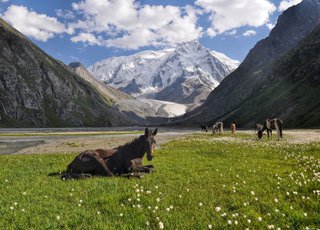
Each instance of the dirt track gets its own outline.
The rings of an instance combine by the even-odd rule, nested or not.
[[[23,146],[23,150],[18,148],[10,152],[12,154],[39,154],[62,153],[78,153],[84,150],[100,148],[110,148],[118,146],[128,142],[140,135],[137,134],[122,134],[118,135],[96,135],[74,136],[63,135],[54,137],[50,136],[42,136],[38,137],[34,136],[28,137],[11,137],[7,138],[1,137],[0,142],[3,141],[9,140],[14,143],[18,143],[20,141],[30,140],[34,141],[38,144],[34,146]],[[284,141],[290,144],[301,144],[313,142],[320,142],[320,130],[286,130],[284,133]],[[187,135],[195,133],[199,133],[199,131],[185,130],[171,130],[165,131],[159,133],[156,138],[157,142],[157,149],[162,144],[177,138],[183,138]],[[245,140],[230,136],[224,136],[220,138],[214,139],[214,141],[228,141],[232,142],[239,141],[246,141],[255,142],[255,132],[251,130],[249,131],[241,131],[237,133],[241,133],[252,134],[252,139]],[[273,136],[273,140],[276,140],[276,131]],[[203,135],[213,135],[209,132]],[[224,134],[230,134],[227,130]],[[262,139],[266,139],[265,135]]]

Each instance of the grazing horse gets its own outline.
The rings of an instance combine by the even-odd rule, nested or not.
[[[234,135],[236,130],[236,126],[235,123],[232,123],[230,127],[231,131],[231,135],[232,133]]]
[[[150,173],[153,169],[153,165],[142,165],[142,160],[146,152],[147,154],[147,158],[150,162],[153,158],[155,143],[154,137],[157,133],[157,128],[153,131],[146,128],[145,133],[131,142],[121,146],[111,149],[105,149],[87,150],[79,154],[68,166],[66,172],[62,173],[62,178],[68,179],[71,178],[78,178],[89,177],[93,175],[106,176],[124,175],[137,172]]]
[[[216,133],[220,135],[221,134],[223,133],[223,122],[216,122],[213,126],[212,132],[214,133],[212,134],[216,134]]]
[[[282,135],[283,123],[281,119],[277,118],[273,119],[267,119],[264,123],[262,127],[263,128],[260,128],[257,134],[258,134],[258,139],[260,140],[262,137],[264,131],[267,130],[267,135],[269,140],[269,134],[273,135],[272,134],[272,129],[276,129],[278,134],[278,140],[282,139]]]
[[[200,124],[201,131],[207,132],[208,130],[208,126],[203,124],[201,126]]]

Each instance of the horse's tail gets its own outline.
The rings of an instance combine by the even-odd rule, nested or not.
[[[92,177],[92,174],[76,173],[65,172],[61,174],[61,178],[62,180],[75,179],[83,179]]]
[[[282,139],[283,122],[281,119],[277,118],[277,120],[276,118],[279,130],[279,135]]]
[[[52,172],[54,173],[49,173],[48,176],[56,176],[61,175],[65,172]]]
[[[83,179],[87,178],[92,177],[92,174],[77,173],[73,173],[66,171],[64,172],[57,172],[49,173],[48,176],[61,176],[59,177],[63,180],[74,179]]]

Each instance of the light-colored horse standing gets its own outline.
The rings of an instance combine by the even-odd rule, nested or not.
[[[219,134],[219,135],[223,133],[223,122],[216,122],[213,126],[212,132],[214,133],[212,134]]]
[[[261,129],[257,131],[259,141],[262,137],[264,131],[267,130],[267,135],[269,140],[269,135],[271,134],[272,136],[272,129],[276,129],[278,134],[278,140],[282,139],[282,137],[283,121],[281,119],[277,118],[273,119],[267,119],[264,123]]]

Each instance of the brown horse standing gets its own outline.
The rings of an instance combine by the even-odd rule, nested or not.
[[[269,134],[273,135],[272,134],[272,129],[276,129],[278,134],[278,140],[282,139],[282,135],[283,123],[281,119],[277,118],[273,119],[267,119],[264,123],[262,127],[258,132],[258,139],[260,140],[262,137],[264,131],[267,130],[267,135],[269,140]]]
[[[155,142],[154,136],[157,134],[157,128],[153,131],[146,128],[145,130],[145,134],[134,140],[130,143],[111,149],[105,149],[87,150],[79,154],[68,166],[66,172],[62,174],[62,178],[78,178],[87,177],[93,175],[108,176],[121,175],[136,172],[142,172],[149,173],[153,170],[153,165],[142,165],[142,160],[146,152],[147,154],[147,158],[150,162],[153,158]]]
[[[232,123],[230,129],[231,127],[231,134],[233,134],[234,135],[236,130],[236,126],[235,123]]]

